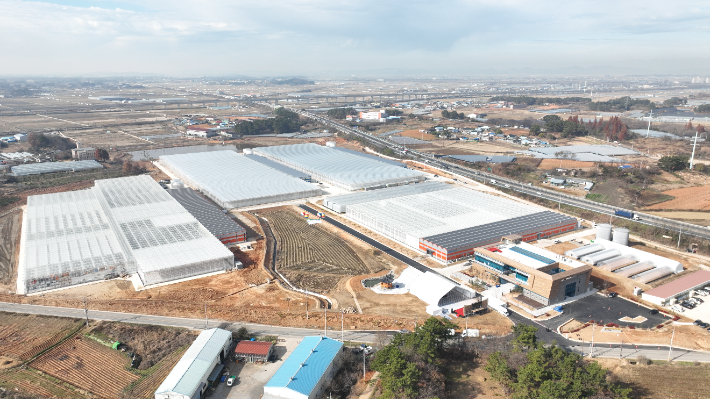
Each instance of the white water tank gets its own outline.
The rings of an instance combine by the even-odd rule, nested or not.
[[[596,239],[598,240],[601,239],[609,241],[611,241],[612,237],[612,225],[608,224],[598,224],[597,227]]]
[[[336,142],[332,141],[327,141],[326,143],[326,147],[330,147],[333,148],[337,146]]]
[[[253,150],[249,148],[245,148],[244,150],[243,148],[243,153],[246,155],[251,155],[253,154]]]
[[[613,242],[626,246],[628,246],[629,242],[629,230],[625,228],[621,228],[619,227],[614,229],[613,234]]]

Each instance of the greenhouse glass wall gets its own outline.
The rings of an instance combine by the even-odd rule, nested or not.
[[[253,148],[254,153],[297,170],[310,174],[312,179],[325,182],[352,191],[367,189],[372,189],[424,181],[425,177],[423,173],[409,169],[393,165],[370,158],[311,143],[301,144]]]
[[[88,190],[29,197],[24,217],[18,273],[18,293],[31,293],[98,280],[124,273],[138,273],[144,286],[234,268],[233,254],[157,183],[147,175],[138,176],[96,181],[96,186]]]
[[[160,163],[172,174],[177,178],[181,179],[188,185],[200,191],[225,209],[242,207],[287,201],[321,195],[321,190],[316,186],[284,173],[233,151],[210,152],[161,156]]]
[[[15,176],[21,176],[41,174],[47,173],[77,171],[93,169],[100,169],[104,167],[101,164],[93,160],[86,160],[82,161],[54,162],[38,163],[14,166],[11,168],[12,172]]]

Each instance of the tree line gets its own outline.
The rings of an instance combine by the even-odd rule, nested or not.
[[[265,134],[272,134],[289,133],[297,131],[306,123],[300,119],[298,114],[282,107],[279,107],[272,112],[277,117],[250,121],[244,121],[234,126],[234,133],[239,136],[243,136]]]
[[[635,99],[627,96],[606,101],[590,102],[588,106],[590,110],[595,111],[607,112],[614,111],[624,111],[632,109],[638,109],[651,110],[656,108],[656,104],[647,99]]]
[[[442,118],[453,119],[464,119],[465,117],[464,113],[459,113],[455,111],[453,111],[443,110],[441,114]]]
[[[495,96],[490,99],[491,102],[502,101],[520,104],[533,105],[556,104],[560,105],[578,103],[582,104],[591,102],[591,98],[581,97],[548,97],[512,96]]]
[[[327,116],[332,118],[339,119],[344,119],[349,115],[354,115],[358,114],[356,110],[350,107],[346,107],[348,108],[334,108],[327,111]]]
[[[632,134],[629,130],[628,126],[618,117],[612,117],[605,122],[604,118],[585,121],[576,116],[571,116],[566,120],[561,119],[558,115],[546,115],[543,119],[546,132],[553,133],[559,133],[562,138],[583,136],[588,135],[602,136],[607,139],[620,141],[631,138]],[[542,136],[542,127],[539,125],[533,125],[530,129],[530,134],[536,136]]]

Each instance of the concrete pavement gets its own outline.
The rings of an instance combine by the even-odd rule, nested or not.
[[[90,320],[97,320],[178,327],[196,329],[213,328],[217,327],[234,331],[239,328],[244,327],[254,334],[259,335],[274,335],[286,337],[301,338],[306,336],[323,335],[324,331],[320,329],[314,329],[274,326],[251,323],[226,321],[222,320],[209,319],[205,325],[205,319],[196,319],[162,316],[136,314],[106,311],[88,310],[88,316]],[[83,309],[57,307],[0,302],[0,311],[62,317],[77,318],[82,319],[86,317]],[[345,330],[342,337],[347,341],[374,343],[376,331],[361,331]],[[327,334],[330,338],[341,339],[341,331],[329,330]]]

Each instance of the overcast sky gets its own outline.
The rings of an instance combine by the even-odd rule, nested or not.
[[[382,73],[474,75],[499,71],[561,72],[639,74],[710,74],[710,0],[566,1],[519,0],[419,1],[264,0],[260,1],[168,0],[65,0],[43,1],[0,0],[0,75],[98,75],[136,73],[175,75],[246,74],[256,76],[364,75]]]

